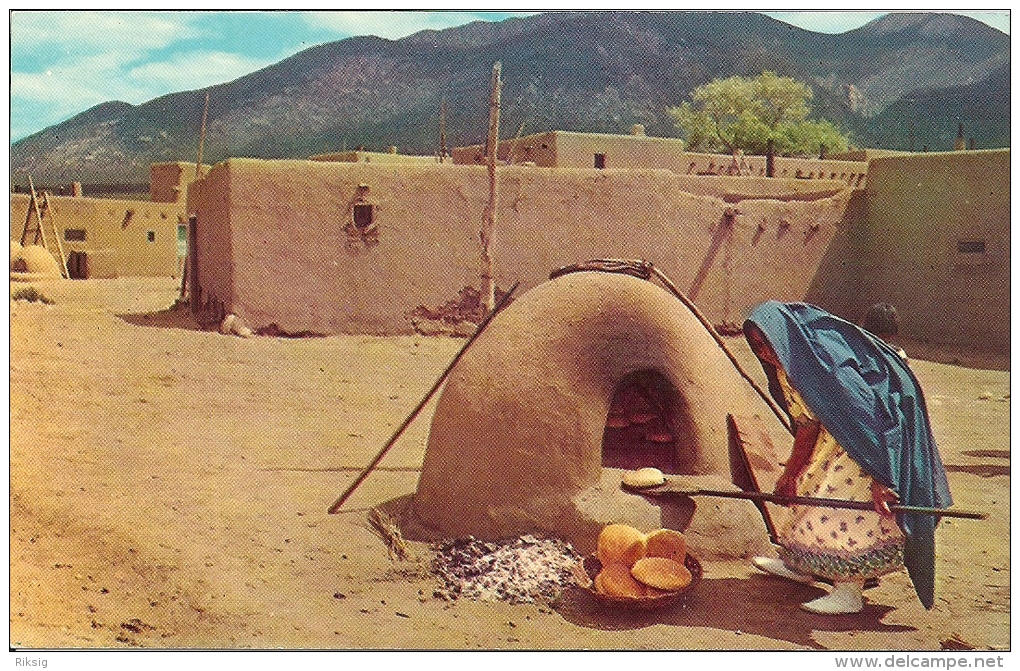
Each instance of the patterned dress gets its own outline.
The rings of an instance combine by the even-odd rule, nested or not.
[[[790,568],[802,573],[811,574],[834,581],[862,581],[897,570],[903,566],[904,535],[893,517],[885,517],[873,511],[840,509],[795,505],[790,507],[789,521],[779,529],[780,543],[779,555]],[[796,481],[797,496],[810,496],[859,501],[871,501],[873,479],[854,462],[826,429],[822,426],[809,463]],[[791,416],[796,420],[815,419],[812,414],[781,368],[777,370],[777,375],[785,396]]]

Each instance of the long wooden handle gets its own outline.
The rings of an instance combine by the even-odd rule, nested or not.
[[[647,488],[635,488],[624,485],[625,489],[634,493],[653,496],[709,496],[771,502],[784,505],[805,505],[841,509],[874,510],[873,503],[869,501],[855,501],[817,497],[796,496],[788,497],[760,492],[703,490],[683,490],[671,488],[668,484]],[[889,509],[894,512],[920,514],[945,517],[982,520],[987,519],[987,514],[974,511],[934,508],[918,506],[891,504]]]
[[[485,319],[481,322],[474,333],[461,348],[430,390],[393,434],[373,460],[361,473],[342,495],[328,509],[328,514],[335,514],[376,466],[440,387],[464,353],[488,325],[498,312],[509,302],[511,296],[521,283],[517,282],[511,287]]]

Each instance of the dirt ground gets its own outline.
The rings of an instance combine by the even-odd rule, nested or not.
[[[924,611],[903,572],[867,592],[863,614],[837,617],[810,615],[797,605],[822,593],[817,587],[794,585],[760,574],[741,561],[705,562],[705,577],[684,609],[638,614],[600,610],[577,589],[553,605],[519,605],[434,599],[437,582],[426,572],[428,546],[411,544],[420,561],[392,562],[365,518],[372,507],[414,491],[434,404],[430,404],[337,516],[326,512],[431,386],[464,341],[446,337],[239,338],[196,329],[182,313],[169,312],[178,288],[172,280],[122,279],[34,283],[54,304],[10,301],[10,645],[15,648],[578,649],[704,649],[938,650],[947,646],[1001,650],[1010,648],[1010,380],[1008,359],[906,345],[924,387],[957,507],[988,511],[987,521],[945,520],[938,532],[936,608]],[[746,361],[749,354],[735,338],[730,345]],[[932,363],[921,356],[961,364]]]

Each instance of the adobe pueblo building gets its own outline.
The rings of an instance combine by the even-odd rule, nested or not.
[[[489,193],[484,167],[443,164],[423,165],[232,159],[218,165],[189,190],[188,211],[193,213],[189,276],[192,304],[212,324],[233,313],[251,328],[294,333],[411,333],[414,308],[440,306],[479,282],[480,228]],[[495,281],[504,288],[519,280],[524,290],[546,280],[551,269],[592,258],[646,258],[671,277],[715,321],[737,321],[755,303],[768,297],[794,299],[804,296],[832,239],[850,211],[854,192],[837,180],[799,180],[681,175],[666,169],[585,169],[506,166],[497,170],[498,204],[492,251]]]
[[[153,277],[181,277],[186,246],[184,207],[188,184],[196,178],[195,163],[162,163],[150,167],[150,201],[53,195],[38,195],[43,218],[43,232],[49,253],[57,257],[62,250],[69,279],[110,278],[130,276]],[[37,240],[38,219],[33,212],[28,239],[22,240],[31,204],[31,194],[11,193],[10,233],[12,242],[32,246]]]
[[[493,252],[495,281],[502,289],[519,280],[524,291],[546,280],[551,269],[593,258],[647,259],[671,278],[715,325],[737,325],[752,306],[765,299],[808,300],[856,322],[874,302],[890,302],[900,310],[905,338],[1009,351],[1009,150],[850,155],[835,160],[775,159],[774,178],[763,177],[764,157],[731,157],[684,153],[680,141],[640,136],[607,136],[555,132],[501,142]],[[409,333],[416,329],[415,309],[442,306],[479,282],[481,246],[479,232],[488,198],[487,170],[473,161],[478,148],[454,149],[455,164],[405,161],[391,155],[328,155],[317,161],[231,159],[215,166],[189,189],[191,308],[212,325],[232,313],[251,329],[290,334]]]

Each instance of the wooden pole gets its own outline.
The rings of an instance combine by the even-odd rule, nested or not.
[[[802,505],[827,508],[874,511],[873,501],[861,501],[805,496],[782,496],[758,492],[707,490],[702,489],[686,490],[667,481],[665,485],[649,488],[634,488],[621,485],[625,489],[633,493],[652,496],[702,496],[728,498],[770,502],[786,506],[793,505]],[[894,513],[909,513],[940,517],[981,520],[987,519],[987,514],[979,511],[952,509],[946,509],[890,503],[888,507]]]
[[[205,100],[201,127],[197,158],[195,179],[199,179],[201,176],[201,170],[203,158],[204,139],[206,132],[207,119],[209,102],[209,92],[207,92],[205,96]]]
[[[34,187],[34,182],[30,174],[28,175],[31,197],[30,204],[29,217],[34,211],[37,221],[37,227],[34,239],[32,244],[38,244],[41,240],[43,248],[47,248],[45,233],[43,229],[42,214],[38,198],[37,193]],[[26,219],[26,228],[22,235],[21,245],[25,246],[26,235],[28,224],[28,219]]]
[[[466,351],[481,334],[495,316],[509,301],[512,295],[519,285],[517,281],[501,299],[499,303],[479,325],[474,333],[461,348],[433,386],[390,438],[373,460],[361,473],[342,495],[328,509],[328,514],[336,514],[343,505],[377,465],[410,424],[417,416],[443,383]]]
[[[654,274],[670,292],[684,304],[708,332],[744,380],[748,382],[756,392],[770,408],[783,426],[793,435],[793,428],[785,414],[771,396],[763,391],[760,387],[740,365],[736,358],[728,348],[715,328],[690,299],[665,275],[651,264],[649,262],[648,267],[649,274]]]
[[[501,86],[501,64],[498,60],[493,66],[491,88],[489,126],[487,144],[487,165],[489,192],[489,199],[483,214],[483,223],[480,236],[482,246],[481,259],[481,301],[487,311],[492,311],[495,304],[495,285],[493,275],[493,262],[491,254],[491,243],[494,232],[497,200],[496,165],[499,140],[500,94]]]
[[[49,213],[52,230],[55,239],[61,270],[65,279],[70,279],[66,261],[65,254],[60,237],[60,233],[57,227],[55,219],[55,208],[48,198],[48,193],[43,191],[43,199],[44,209]]]
[[[445,130],[447,107],[445,95],[441,102],[440,119],[440,145],[439,162],[444,163],[447,156],[446,134]]]

